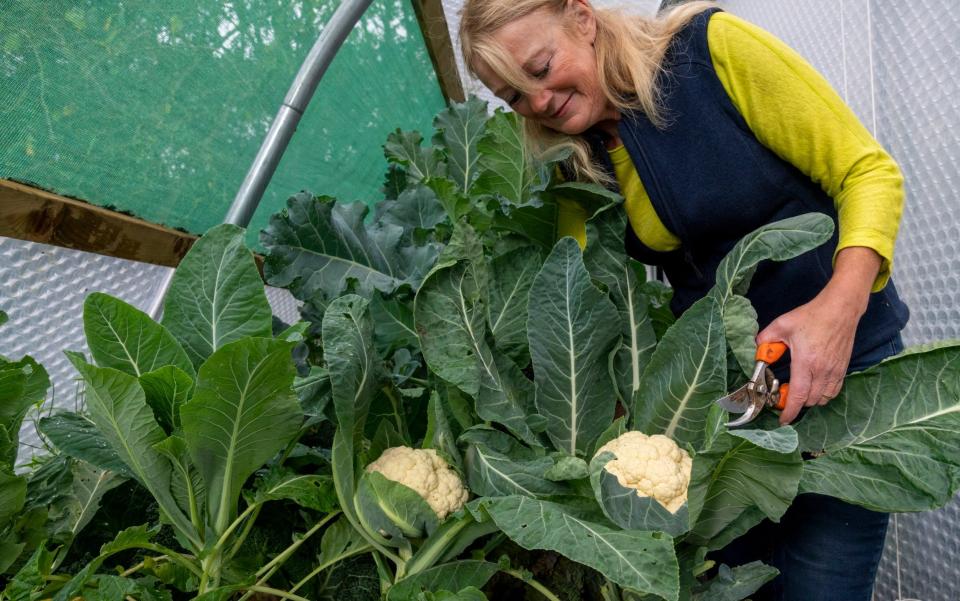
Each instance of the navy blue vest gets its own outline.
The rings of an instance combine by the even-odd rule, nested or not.
[[[660,79],[667,126],[659,130],[640,112],[622,115],[618,131],[656,212],[666,227],[682,241],[680,250],[659,253],[643,245],[628,224],[624,242],[629,255],[646,264],[662,267],[674,290],[672,310],[677,316],[712,289],[718,264],[742,237],[766,223],[809,212],[824,212],[838,222],[833,200],[814,181],[759,142],[733,104],[714,70],[707,42],[707,22],[717,8],[702,12],[676,34],[664,59],[665,73]],[[775,318],[812,299],[826,284],[832,275],[832,257],[839,239],[836,231],[827,244],[786,262],[765,261],[758,267],[747,296],[756,309],[761,330]],[[882,291],[872,294],[856,334],[850,369],[865,368],[857,360],[897,337],[910,315],[891,280]],[[612,164],[600,136],[588,135],[596,158],[612,174]],[[778,365],[778,376],[786,376],[787,365]]]

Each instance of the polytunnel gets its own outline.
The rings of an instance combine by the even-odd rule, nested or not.
[[[776,575],[767,565],[720,566],[713,553],[759,520],[780,518],[798,492],[818,492],[891,515],[871,599],[880,601],[960,599],[960,470],[960,346],[960,227],[956,166],[960,155],[960,16],[946,0],[718,1],[717,7],[773,33],[810,62],[899,166],[906,189],[892,278],[911,315],[902,333],[908,352],[845,384],[832,418],[808,414],[786,433],[765,410],[753,435],[724,429],[710,402],[750,377],[754,341],[730,324],[726,304],[745,297],[753,270],[732,274],[729,294],[712,292],[675,322],[664,272],[626,258],[622,244],[589,248],[598,232],[625,230],[619,195],[562,180],[558,166],[526,156],[516,116],[465,69],[458,37],[462,0],[295,0],[137,3],[121,0],[11,0],[0,14],[0,416],[0,599],[188,599],[744,599]],[[667,511],[653,496],[635,495],[604,466],[601,449],[629,429],[672,435],[675,453],[695,456],[682,509]],[[771,497],[716,488],[737,460],[769,470]],[[576,197],[592,216],[580,245],[558,239],[558,198]],[[834,222],[811,218],[784,228],[807,233],[784,243],[795,256],[829,240]],[[595,0],[594,6],[650,16],[684,2]],[[858,393],[897,407],[863,417],[852,401]],[[677,419],[663,421],[639,399],[650,392]],[[567,288],[550,280],[551,269],[566,276]],[[566,303],[591,309],[555,314]],[[568,340],[550,335],[570,325]]]

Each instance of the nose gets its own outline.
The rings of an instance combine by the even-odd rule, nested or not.
[[[551,90],[545,88],[530,94],[529,98],[530,108],[534,113],[542,115],[549,116],[547,113],[550,111],[550,103],[553,94]]]

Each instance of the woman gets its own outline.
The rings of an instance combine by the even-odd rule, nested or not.
[[[674,289],[673,312],[681,313],[710,289],[719,260],[746,234],[767,223],[815,210],[833,216],[838,227],[831,242],[790,261],[760,265],[748,295],[758,312],[759,342],[785,341],[791,350],[791,363],[780,367],[782,380],[788,373],[792,391],[780,423],[791,423],[803,407],[826,404],[838,394],[845,374],[874,364],[901,349],[900,334],[909,314],[889,279],[903,196],[901,171],[825,81],[802,58],[771,35],[702,1],[682,5],[654,19],[594,9],[587,0],[466,0],[459,37],[468,67],[522,117],[527,142],[535,153],[563,146],[574,150],[564,169],[569,177],[602,183],[621,190],[629,220],[624,242],[629,254],[643,263],[662,266]],[[773,534],[756,529],[727,548],[720,559],[736,565],[761,546],[772,546],[766,559],[782,571],[765,593],[772,599],[869,601],[886,529],[887,516],[817,495],[800,495]],[[585,242],[584,211],[573,203],[561,206],[560,232]]]

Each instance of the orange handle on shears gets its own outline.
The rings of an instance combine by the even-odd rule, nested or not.
[[[770,343],[763,343],[758,346],[755,358],[758,361],[762,361],[768,364],[773,364],[781,358],[788,348],[786,344],[782,342],[774,342]],[[775,408],[782,411],[786,406],[786,401],[788,396],[789,384],[784,383],[779,386],[779,398]]]

